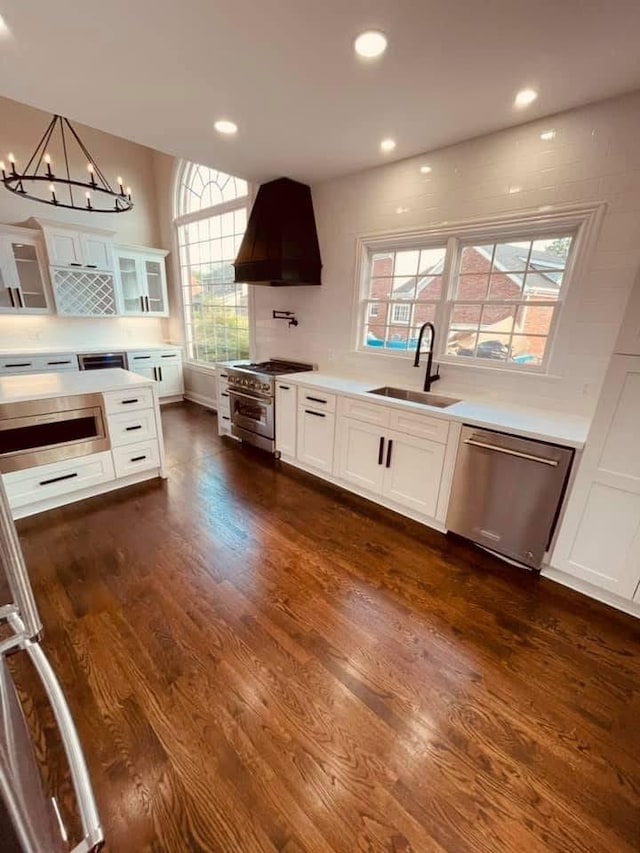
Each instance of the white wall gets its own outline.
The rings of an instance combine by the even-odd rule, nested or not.
[[[313,193],[323,264],[323,285],[318,288],[255,288],[256,316],[256,357],[276,355],[315,360],[323,369],[378,381],[393,381],[419,387],[423,374],[412,368],[411,361],[353,352],[352,323],[357,237],[363,234],[433,226],[439,223],[478,219],[550,205],[607,202],[605,218],[585,274],[571,285],[580,292],[571,316],[564,314],[551,378],[482,368],[443,365],[437,390],[469,396],[481,393],[507,402],[540,406],[588,415],[592,413],[640,259],[640,93],[635,93],[413,158],[313,186]],[[272,308],[296,310],[300,325],[295,328],[271,319]],[[539,133],[552,126],[557,134],[552,142],[541,141]],[[433,173],[423,176],[418,167],[427,161]]]
[[[134,209],[120,215],[79,212],[55,208],[20,198],[0,187],[0,223],[22,224],[31,217],[55,219],[63,223],[83,224],[116,231],[116,241],[170,249],[162,242],[156,190],[153,151],[141,145],[74,123],[81,138],[113,187],[119,174],[133,190]],[[53,316],[40,318],[0,315],[0,347],[4,349],[14,346],[87,345],[137,345],[162,341],[164,331],[162,321],[157,319],[64,319]],[[31,154],[51,118],[49,114],[5,98],[0,98],[0,159],[7,160],[7,154],[13,151],[20,167]],[[86,175],[86,160],[80,156],[70,158],[70,168]],[[62,164],[61,152],[55,146],[50,149],[54,170]],[[78,148],[72,147],[69,152],[76,152]]]

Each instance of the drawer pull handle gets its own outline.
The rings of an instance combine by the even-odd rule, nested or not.
[[[326,417],[325,413],[318,412],[311,410],[305,410],[305,413],[308,414],[319,417],[324,418]]]
[[[381,436],[379,442],[378,464],[381,465],[383,464],[384,448],[384,442],[385,440],[383,436]]]
[[[164,354],[160,357],[165,358],[176,358],[177,356],[177,354]]]
[[[95,264],[86,264],[86,267],[90,269],[96,269],[97,267],[97,265]]]
[[[132,457],[130,460],[130,462],[134,462],[141,461],[147,458],[147,456],[145,455],[139,455],[141,456]]]
[[[227,416],[222,416],[222,419],[226,421],[228,421],[231,419]]]
[[[61,361],[48,361],[47,364],[52,366],[56,365],[60,365],[69,364],[72,362],[69,360],[64,360],[66,361],[59,360]]]
[[[229,397],[229,393],[223,392],[221,394],[222,397]]]
[[[144,356],[134,356],[134,360],[146,360],[151,358],[151,356],[150,355],[146,355]]]
[[[132,431],[139,430],[143,428],[142,425],[137,425],[133,426],[130,426],[125,428],[125,431]]]
[[[126,399],[121,401],[122,406],[123,405],[134,404],[140,401],[139,400],[138,398],[132,398],[130,399]]]
[[[309,396],[305,396],[307,400],[323,404],[327,404],[328,401],[325,399]]]
[[[290,390],[290,386],[279,385],[279,388],[282,390]],[[307,398],[310,399],[312,398]]]
[[[70,261],[69,266],[74,267],[81,267],[82,265],[81,263],[75,262],[71,262]]]
[[[75,472],[69,474],[63,475],[49,479],[44,481],[40,481],[39,485],[43,486],[70,479],[75,478],[79,475]]]
[[[26,362],[24,363],[13,363],[5,364],[4,367],[7,368],[12,368],[29,367],[33,366],[31,362]]]
[[[386,463],[386,468],[390,468],[391,466],[392,450],[393,444],[393,440],[390,439],[388,445]]]
[[[220,376],[220,378],[226,379],[228,378],[228,374],[221,373]]]

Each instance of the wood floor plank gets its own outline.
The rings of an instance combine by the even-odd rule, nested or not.
[[[170,480],[147,483],[20,521],[19,530],[45,629],[45,648],[63,684],[81,736],[107,836],[107,853],[178,851],[349,853],[356,850],[422,853],[589,851],[595,853],[631,853],[640,839],[640,761],[636,744],[640,705],[640,634],[638,622],[568,590],[503,564],[458,539],[436,533],[216,435],[216,417],[195,405],[163,408]],[[34,678],[12,660],[40,752],[50,760],[49,785],[63,791],[65,819],[73,805],[65,761],[53,742],[54,727]]]

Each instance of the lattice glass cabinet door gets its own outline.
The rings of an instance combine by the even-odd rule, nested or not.
[[[22,307],[26,309],[35,309],[46,310],[48,306],[46,297],[44,280],[40,266],[35,245],[16,241],[12,241],[11,250],[17,271],[17,277],[20,290],[17,298],[22,300]]]
[[[143,287],[139,276],[138,261],[134,256],[118,256],[118,262],[119,272],[122,291],[122,296],[124,311],[129,314],[136,314],[143,313],[145,309],[143,297]]]
[[[146,259],[144,262],[145,278],[148,297],[149,312],[160,313],[166,312],[163,270],[163,261]]]

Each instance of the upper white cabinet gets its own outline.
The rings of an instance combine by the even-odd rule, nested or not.
[[[612,359],[598,407],[567,507],[551,562],[552,566],[624,598],[632,599],[640,583],[640,424],[640,357],[616,355]]]
[[[132,247],[115,247],[114,256],[121,303],[121,313],[131,316],[168,316],[168,306],[165,261],[167,252],[163,250],[155,250]]]
[[[44,260],[42,256],[40,240],[24,229],[15,229],[0,229],[0,313],[22,313],[41,314],[50,312]]]
[[[44,234],[50,265],[56,267],[70,267],[99,270],[111,272],[113,268],[113,232],[102,231],[97,229],[85,229],[75,226],[65,227],[42,220],[36,220]]]

